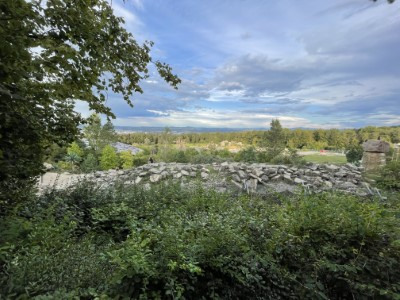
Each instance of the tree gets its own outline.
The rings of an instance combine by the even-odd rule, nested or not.
[[[266,132],[264,143],[268,148],[268,155],[272,158],[280,154],[285,148],[286,143],[286,139],[283,128],[282,127],[279,120],[277,119],[273,119],[270,124],[270,130]]]
[[[90,152],[82,163],[81,166],[82,171],[87,173],[96,171],[99,167],[98,165],[98,161],[95,155],[91,153]]]
[[[119,165],[119,159],[117,154],[114,148],[110,145],[106,145],[103,149],[101,154],[100,161],[100,166],[102,170],[114,169],[118,167]]]
[[[359,165],[360,160],[362,159],[363,153],[363,149],[361,145],[351,145],[347,150],[346,154],[346,158],[349,163],[353,163],[357,165]]]
[[[120,153],[120,157],[122,168],[125,169],[129,169],[133,167],[133,164],[134,158],[131,152],[129,151],[123,151]]]
[[[149,77],[149,64],[153,63],[162,78],[176,88],[180,81],[167,64],[152,60],[150,53],[153,43],[149,41],[140,46],[131,34],[123,28],[123,19],[115,16],[109,2],[105,0],[47,0],[1,0],[0,8],[0,100],[0,190],[4,201],[9,202],[14,195],[13,190],[21,179],[26,183],[41,172],[45,149],[55,142],[60,145],[65,145],[73,141],[79,133],[79,127],[84,121],[80,115],[74,111],[75,99],[87,102],[90,109],[110,117],[115,117],[110,108],[106,104],[108,91],[121,94],[129,106],[133,106],[132,97],[134,92],[143,93],[140,82]]]
[[[97,152],[100,153],[103,148],[108,144],[111,144],[117,141],[117,135],[114,128],[113,124],[108,120],[105,125],[102,126],[100,117],[96,114],[94,114],[89,117],[88,121],[88,125],[84,127],[84,136],[88,141],[91,148]]]
[[[81,158],[83,157],[84,153],[84,152],[76,142],[73,142],[67,149],[67,154],[70,155],[75,155]]]

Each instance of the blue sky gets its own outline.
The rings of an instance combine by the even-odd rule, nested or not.
[[[385,0],[374,2],[367,0],[334,0],[330,1],[312,0],[303,1],[295,0],[128,0],[124,2],[113,0],[112,5],[116,14],[125,18],[125,26],[139,41],[150,40],[156,42],[152,51],[153,58],[168,62],[183,81],[178,90],[174,90],[161,80],[155,71],[147,81],[142,82],[144,93],[133,95],[134,108],[130,108],[119,95],[111,95],[108,102],[117,117],[114,125],[137,126],[179,126],[257,128],[267,128],[272,118],[278,118],[285,127],[332,128],[362,127],[368,125],[400,125],[400,0],[389,6]],[[85,115],[89,114],[83,105],[78,104],[77,109]]]

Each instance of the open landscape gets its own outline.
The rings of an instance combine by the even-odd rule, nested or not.
[[[264,1],[48,0],[0,0],[0,220],[0,299],[283,299],[400,299],[400,61],[399,57],[400,1],[338,0],[330,2]]]

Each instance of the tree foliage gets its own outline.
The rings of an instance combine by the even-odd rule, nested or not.
[[[115,117],[106,103],[108,92],[121,94],[127,103],[132,106],[132,97],[135,92],[143,93],[140,82],[149,76],[149,64],[153,62],[161,77],[176,88],[180,81],[167,64],[152,60],[150,53],[153,42],[146,42],[140,45],[124,27],[124,19],[114,16],[112,6],[105,0],[50,0],[46,1],[34,0],[1,0],[0,5],[0,137],[0,181],[3,192],[12,190],[11,181],[27,180],[40,173],[44,156],[44,149],[55,142],[60,145],[65,145],[73,141],[78,133],[78,125],[84,122],[81,116],[74,111],[75,100],[85,101],[92,110],[110,117]]]
[[[106,122],[106,124],[102,125],[99,115],[93,113],[88,120],[88,125],[84,127],[84,135],[88,142],[90,147],[95,151],[99,153],[106,145],[111,144],[117,141],[117,135],[114,128],[113,124],[109,121]]]
[[[100,166],[102,170],[106,170],[113,169],[117,168],[119,165],[119,159],[117,154],[114,148],[110,145],[106,145],[103,149],[101,154],[100,161]]]
[[[134,158],[131,152],[129,151],[122,151],[120,154],[120,159],[122,168],[125,169],[129,169],[133,167]]]

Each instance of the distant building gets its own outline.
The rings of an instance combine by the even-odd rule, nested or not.
[[[142,151],[144,151],[143,150],[128,144],[123,143],[119,142],[115,142],[117,143],[113,143],[112,145],[118,153],[122,152],[123,151],[130,151],[131,153],[131,154],[135,155]]]

